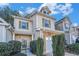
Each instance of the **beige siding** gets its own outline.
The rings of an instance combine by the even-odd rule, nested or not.
[[[54,20],[50,18],[45,17],[40,15],[36,15],[36,25],[38,29],[39,27],[42,28],[46,29],[55,30],[55,25],[54,27],[55,23],[55,20]],[[51,23],[51,28],[44,28],[42,25],[42,19],[44,18],[50,21]]]
[[[16,34],[15,38],[17,39],[15,40],[32,40],[32,36],[30,35],[26,35]]]
[[[6,37],[7,41],[9,41],[13,40],[13,35],[11,31],[10,30],[6,30]]]
[[[14,22],[15,32],[18,33],[22,33],[20,34],[25,33],[27,33],[25,34],[30,33],[31,35],[32,31],[32,22],[30,21],[19,19],[15,19]],[[29,29],[19,29],[19,21],[24,21],[29,23],[28,27],[29,25]]]

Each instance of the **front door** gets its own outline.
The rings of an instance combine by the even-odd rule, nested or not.
[[[32,40],[28,39],[24,38],[26,39],[22,39],[22,42],[23,46],[22,44],[23,48],[25,48],[29,49],[30,47],[30,41]]]
[[[52,54],[52,41],[51,37],[46,37],[46,53],[50,53],[51,52]]]

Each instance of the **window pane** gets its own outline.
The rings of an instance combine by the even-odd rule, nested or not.
[[[69,24],[65,24],[65,29],[69,29]]]
[[[19,24],[19,28],[24,29],[28,29],[28,22],[26,22],[20,21]]]
[[[43,26],[46,27],[50,27],[50,21],[45,19],[43,19]]]
[[[22,29],[26,29],[27,27],[26,26],[26,22],[22,22]]]

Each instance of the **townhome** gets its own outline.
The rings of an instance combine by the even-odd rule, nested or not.
[[[72,44],[72,43],[76,43],[74,41],[76,38],[75,34],[77,34],[77,32],[74,30],[76,28],[72,27],[72,22],[70,21],[69,17],[66,16],[66,17],[65,17],[60,20],[56,22],[55,26],[56,26],[56,29],[62,31],[65,33],[65,42],[66,44]],[[74,32],[75,32],[75,33]],[[74,34],[73,33],[74,33]]]
[[[64,32],[55,29],[55,22],[56,22],[55,18],[49,15],[51,12],[47,6],[44,7],[43,7],[38,11],[33,11],[28,17],[28,14],[26,18],[22,17],[14,16],[14,35],[13,36],[15,40],[18,40],[22,42],[27,42],[27,48],[30,48],[29,44],[30,46],[30,41],[35,40],[37,40],[38,36],[39,37],[44,39],[44,53],[47,53],[52,52],[53,48],[52,50],[52,44],[53,44],[51,40],[53,38],[50,38],[54,35],[60,34]]]
[[[70,29],[71,31],[71,33],[72,37],[71,35],[72,43],[76,43],[76,39],[79,39],[79,26],[74,26],[72,25]]]
[[[0,42],[9,42],[7,41],[13,40],[13,30],[12,26],[5,21],[3,20],[5,19],[0,18]]]

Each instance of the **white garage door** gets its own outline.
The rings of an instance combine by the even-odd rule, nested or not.
[[[46,53],[50,53],[51,52],[52,54],[52,41],[51,37],[46,37]]]

